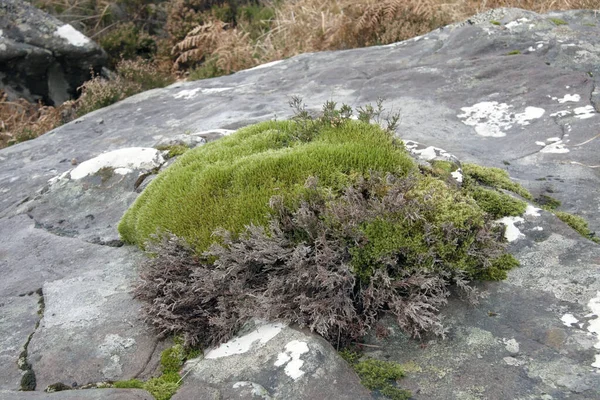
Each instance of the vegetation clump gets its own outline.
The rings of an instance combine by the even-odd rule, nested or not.
[[[513,182],[507,172],[499,168],[487,167],[467,163],[462,165],[463,173],[465,176],[467,186],[472,181],[497,189],[503,189],[515,193],[528,200],[533,200],[533,197],[530,192],[517,183]]]
[[[111,386],[115,388],[129,388],[144,389],[151,393],[156,400],[169,400],[176,392],[181,384],[182,379],[179,374],[179,371],[183,365],[187,358],[191,358],[185,351],[182,343],[176,343],[174,346],[165,350],[161,354],[161,375],[150,379],[146,382],[136,379],[127,380],[114,382]]]
[[[600,237],[596,236],[594,232],[590,231],[587,221],[583,218],[569,213],[560,211],[556,211],[554,214],[562,221],[564,222],[584,237],[597,243],[600,243]]]
[[[380,105],[361,108],[355,121],[352,108],[327,102],[320,118],[313,118],[297,98],[293,100],[296,116],[289,121],[267,122],[244,128],[230,136],[189,151],[153,181],[124,216],[118,228],[124,240],[146,247],[151,256],[143,262],[137,296],[144,301],[147,318],[164,334],[182,334],[186,344],[209,346],[228,340],[250,317],[286,321],[309,327],[333,343],[346,343],[361,337],[386,313],[393,315],[399,327],[415,337],[427,332],[445,334],[437,312],[447,301],[450,285],[455,285],[469,298],[476,301],[477,291],[468,283],[474,279],[503,279],[517,261],[505,251],[504,228],[494,223],[494,218],[514,211],[500,208],[491,213],[480,206],[472,194],[479,184],[473,176],[466,188],[421,171],[400,140],[387,130],[367,122],[383,115]],[[506,173],[471,168],[483,178],[498,174],[501,186],[511,186]],[[398,118],[387,116],[388,128],[394,128]]]
[[[339,353],[350,365],[355,371],[361,380],[361,384],[367,388],[393,400],[407,400],[411,398],[411,392],[396,387],[395,383],[406,374],[400,364],[393,362],[361,357],[358,353],[345,349]]]

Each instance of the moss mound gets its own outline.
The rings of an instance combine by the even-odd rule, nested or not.
[[[168,231],[184,238],[200,251],[206,250],[214,240],[213,233],[217,227],[240,233],[250,223],[265,225],[269,216],[269,199],[277,194],[291,203],[303,191],[305,180],[311,176],[318,176],[320,183],[335,190],[341,190],[349,181],[352,176],[368,174],[372,170],[404,176],[416,166],[403,147],[381,128],[362,122],[348,120],[338,126],[323,124],[315,138],[306,141],[306,128],[301,122],[291,121],[262,123],[242,129],[230,136],[185,153],[173,166],[159,176],[142,194],[120,222],[119,231],[126,242],[142,245],[158,230]]]
[[[504,227],[493,222],[495,218],[523,213],[526,204],[501,190],[509,190],[531,196],[502,170],[467,165],[462,187],[448,176],[448,165],[438,163],[431,168],[418,167],[399,140],[390,133],[398,118],[388,118],[388,131],[368,122],[382,117],[381,103],[359,109],[358,121],[351,118],[352,109],[345,105],[338,110],[332,101],[325,104],[322,117],[313,119],[296,98],[290,103],[298,113],[291,121],[267,122],[245,128],[228,137],[188,152],[154,180],[126,214],[118,227],[125,241],[146,247],[152,255],[140,267],[142,282],[136,292],[150,321],[163,333],[181,334],[187,344],[209,346],[225,341],[252,317],[290,322],[309,327],[337,345],[360,339],[385,312],[394,316],[399,327],[414,337],[426,332],[445,334],[438,313],[450,294],[449,285],[456,285],[469,299],[477,299],[477,291],[468,283],[475,279],[502,279],[518,262],[505,250]],[[157,240],[149,240],[158,231]]]

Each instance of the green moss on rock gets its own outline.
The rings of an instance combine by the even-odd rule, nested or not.
[[[162,146],[157,146],[156,149],[162,151],[166,151],[167,153],[167,158],[171,158],[182,155],[190,149],[187,146],[183,145],[160,145]]]
[[[512,197],[511,196],[496,190],[491,190],[479,187],[471,188],[471,194],[480,207],[495,218],[500,218],[508,216],[521,216],[525,211],[528,203]]]
[[[188,240],[199,250],[205,250],[214,239],[212,235],[215,229],[222,228],[239,233],[249,222],[265,225],[269,215],[269,199],[275,195],[281,195],[287,200],[297,198],[309,176],[318,176],[320,183],[332,188],[341,188],[351,174],[368,174],[370,170],[404,175],[417,167],[404,148],[397,145],[389,134],[377,126],[355,121],[347,121],[338,127],[323,125],[317,137],[310,141],[298,140],[300,123],[289,121],[279,122],[269,121],[241,129],[234,134],[185,153],[174,168],[169,168],[151,183],[124,216],[119,226],[119,231],[126,242],[141,245],[159,230],[169,231]]]
[[[546,210],[554,210],[560,207],[561,203],[560,201],[550,196],[543,194],[542,194],[536,199],[536,203]]]
[[[587,221],[584,218],[565,212],[558,211],[554,213],[557,217],[583,236],[597,243],[600,243],[600,238],[596,236],[594,232],[590,231]]]
[[[368,389],[376,391],[390,399],[395,400],[405,400],[410,399],[411,395],[409,391],[397,388],[394,384],[396,381],[404,376],[404,371],[399,363],[378,360],[374,359],[368,359],[354,364],[353,367],[361,380],[361,384]]]
[[[114,382],[113,386],[114,388],[133,389],[143,389],[145,385],[146,384],[142,381],[137,379],[130,379],[132,380],[127,380]]]
[[[36,377],[34,372],[30,369],[28,369],[21,378],[20,387],[22,391],[34,391],[36,387]]]
[[[528,200],[533,200],[533,197],[530,192],[517,183],[513,182],[507,172],[501,169],[492,167],[486,167],[473,164],[463,164],[462,168],[464,176],[468,179],[471,179],[481,184],[489,186],[498,189],[504,189],[515,193]]]
[[[112,387],[117,388],[135,388],[144,389],[151,393],[156,400],[169,400],[177,391],[181,383],[181,378],[178,372],[187,358],[184,346],[180,343],[176,343],[175,345],[165,350],[161,354],[161,375],[153,378],[145,382],[135,379],[114,382]]]

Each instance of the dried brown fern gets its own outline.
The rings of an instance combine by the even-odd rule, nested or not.
[[[74,119],[75,113],[75,102],[71,101],[66,102],[57,107],[46,106],[41,103],[31,103],[23,99],[18,99],[10,102],[6,94],[0,91],[0,148],[35,138],[60,125]]]
[[[256,48],[252,45],[248,34],[237,28],[230,28],[228,24],[218,20],[212,20],[195,28],[187,35],[185,39],[175,45],[173,49],[173,54],[179,54],[174,64],[174,69],[179,69],[186,66],[192,66],[211,59],[219,69],[225,73],[230,73],[254,66],[260,63]]]

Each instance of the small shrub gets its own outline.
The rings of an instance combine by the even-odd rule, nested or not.
[[[132,82],[140,87],[142,91],[148,90],[156,88],[161,88],[173,83],[174,79],[169,70],[157,63],[141,59],[136,59],[134,60],[123,60],[117,64],[117,71],[120,76],[128,82]]]
[[[157,51],[157,45],[155,39],[151,36],[138,28],[132,21],[119,25],[109,32],[103,35],[98,41],[100,45],[108,54],[110,63],[114,67],[123,59],[127,60],[141,58],[148,59],[152,58]]]
[[[508,51],[507,55],[520,55],[521,53],[521,51],[519,50],[513,50],[509,52]]]
[[[142,88],[140,84],[128,81],[119,76],[114,79],[106,79],[100,76],[95,76],[90,80],[85,82],[80,89],[82,94],[78,102],[77,115],[81,116],[98,109],[106,107],[134,94],[141,92]]]

